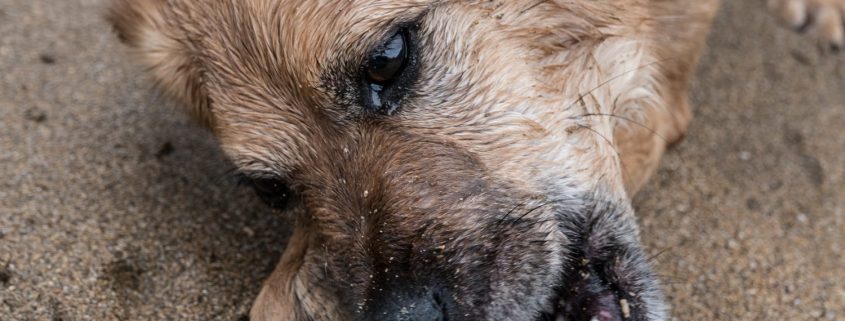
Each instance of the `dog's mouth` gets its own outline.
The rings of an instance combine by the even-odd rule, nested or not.
[[[564,286],[559,287],[556,291],[557,295],[551,302],[547,310],[542,312],[535,321],[623,321],[632,319],[631,302],[620,295],[620,291],[604,280],[590,269],[585,269],[567,278]]]
[[[627,300],[618,298],[614,293],[608,291],[592,298],[585,299],[585,301],[574,304],[561,299],[556,300],[553,307],[553,311],[542,312],[541,315],[534,321],[622,321],[627,319],[622,307],[627,305]]]

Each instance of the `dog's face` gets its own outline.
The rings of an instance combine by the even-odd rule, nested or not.
[[[280,206],[292,197],[301,205],[296,218],[297,229],[276,272],[267,283],[252,313],[255,320],[655,320],[665,318],[661,297],[643,256],[613,140],[616,110],[655,103],[646,14],[641,1],[447,1],[381,0],[339,1],[241,0],[119,0],[110,15],[122,38],[136,49],[164,90],[187,105],[215,132],[225,152],[270,206]]]

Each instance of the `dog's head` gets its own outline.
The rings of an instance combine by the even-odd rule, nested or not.
[[[295,220],[297,228],[276,272],[266,283],[252,312],[255,320],[659,320],[666,317],[661,297],[643,254],[613,140],[615,121],[611,116],[617,108],[650,103],[652,55],[645,34],[647,13],[640,1],[499,1],[361,0],[345,1],[289,0],[119,0],[109,15],[121,38],[135,49],[163,90],[190,107],[196,117],[213,130],[230,159],[271,206],[281,207],[291,198],[301,205]]]

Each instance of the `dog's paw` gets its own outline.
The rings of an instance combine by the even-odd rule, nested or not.
[[[845,0],[769,0],[769,7],[787,24],[796,30],[802,32],[807,31],[816,34],[831,45],[834,49],[842,49],[845,45]]]

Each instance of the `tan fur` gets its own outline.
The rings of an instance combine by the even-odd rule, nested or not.
[[[591,204],[610,204],[624,213],[608,224],[619,230],[603,232],[596,239],[616,233],[636,250],[637,231],[631,218],[630,199],[653,173],[667,145],[682,139],[691,118],[687,88],[719,0],[522,0],[464,1],[386,0],[328,1],[306,0],[117,0],[109,15],[121,38],[133,48],[164,92],[186,104],[196,118],[214,131],[227,155],[243,173],[286,179],[302,196],[303,209],[295,220],[297,228],[279,265],[266,282],[251,312],[252,321],[351,320],[356,318],[352,305],[366,311],[384,282],[390,282],[395,265],[417,274],[434,271],[448,275],[455,305],[476,319],[522,320],[545,308],[564,274],[573,269],[573,238],[556,223],[562,212],[585,213],[584,206],[567,203],[576,198]],[[365,56],[398,25],[418,23],[423,51],[413,97],[404,99],[399,113],[389,116],[372,115],[355,102],[352,75]],[[648,321],[666,318],[654,284],[642,284],[634,305]],[[842,0],[771,1],[797,24],[796,2],[825,12],[842,7]],[[474,284],[466,283],[479,273],[492,276],[484,298],[472,298]],[[820,25],[832,41],[841,41],[841,28],[832,27],[841,17],[829,12]],[[613,266],[623,280],[629,265],[617,259]],[[511,229],[490,231],[505,219],[513,220]]]
[[[160,88],[166,93],[192,109],[194,115],[202,124],[211,125],[213,120],[209,107],[208,95],[202,85],[201,73],[198,65],[194,62],[195,58],[190,41],[181,31],[173,16],[175,14],[165,0],[146,0],[142,1],[116,1],[107,18],[115,26],[121,40],[133,47],[134,52],[147,67]]]
[[[663,98],[663,104],[654,108],[646,110],[642,125],[626,124],[624,120],[618,123],[615,135],[626,176],[626,188],[632,196],[648,179],[656,168],[666,146],[677,142],[682,138],[691,119],[692,115],[688,100],[688,83],[693,73],[710,27],[710,23],[718,7],[719,0],[661,0],[653,2],[650,13],[655,21],[654,48],[661,72],[658,81],[660,85],[658,90]],[[679,27],[680,22],[685,27]]]
[[[782,19],[787,24],[795,29],[808,30],[818,35],[824,40],[833,46],[840,49],[845,47],[845,0],[768,0],[769,5]]]

